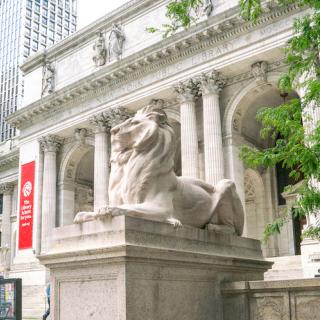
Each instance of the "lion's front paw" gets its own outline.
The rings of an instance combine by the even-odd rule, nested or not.
[[[110,218],[115,216],[124,215],[127,213],[126,210],[121,208],[117,207],[106,206],[99,209],[96,215],[99,218]]]
[[[177,229],[181,227],[182,227],[182,225],[181,221],[174,218],[168,218],[167,221],[169,224],[173,225],[175,229]]]
[[[74,219],[74,223],[78,223],[76,224],[82,223],[87,221],[91,221],[95,219],[96,218],[96,214],[93,212],[79,212]]]

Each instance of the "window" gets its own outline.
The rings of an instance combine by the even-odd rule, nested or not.
[[[50,9],[51,11],[55,11],[55,5],[51,3],[50,5]]]
[[[30,36],[31,34],[31,29],[27,28],[25,28],[25,34],[26,36]]]
[[[32,15],[32,11],[29,9],[26,10],[26,15],[27,17],[31,17]]]
[[[57,16],[59,17],[57,17],[57,22],[58,24],[62,24],[62,17]]]
[[[40,15],[36,13],[35,13],[34,17],[35,21],[39,22],[40,20]]]
[[[48,0],[43,0],[43,4],[44,6],[48,6]]]
[[[39,14],[40,10],[40,6],[37,4],[35,4],[35,12],[38,12]]]
[[[55,23],[52,21],[50,21],[49,24],[50,28],[54,29],[55,27]]]
[[[42,23],[43,25],[47,25],[47,18],[43,17],[42,18]]]
[[[46,17],[48,16],[48,10],[47,9],[43,9],[42,12],[43,16]]]
[[[50,12],[50,18],[51,20],[55,20],[55,16],[54,12]]]
[[[4,213],[3,212],[3,194],[0,194],[0,214]]]
[[[27,6],[28,8],[32,8],[32,0],[27,0]]]
[[[47,32],[47,28],[43,26],[41,26],[41,32],[42,34],[46,34]]]
[[[31,27],[31,20],[27,18],[26,21],[26,26]]]
[[[61,15],[61,17],[63,12],[62,8],[58,7],[58,12],[57,10],[58,15]]]
[[[33,39],[38,40],[39,40],[39,33],[38,32],[34,32],[33,35]]]
[[[35,30],[39,31],[39,23],[34,22],[33,27]]]
[[[50,30],[49,31],[48,33],[49,37],[54,38],[54,31]]]
[[[41,35],[41,41],[42,43],[46,43],[46,36],[45,35]]]

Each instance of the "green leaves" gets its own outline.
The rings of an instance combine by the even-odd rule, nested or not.
[[[250,20],[254,22],[255,22],[257,18],[261,15],[262,11],[261,0],[240,0],[240,5],[241,15],[246,21]]]
[[[165,38],[172,35],[175,32],[180,29],[188,29],[191,25],[197,21],[198,17],[194,14],[197,10],[203,3],[203,0],[174,0],[170,1],[166,8],[166,17],[169,19],[170,23],[162,25],[162,29],[157,28],[153,27],[148,27],[146,30],[147,32],[152,33],[159,31],[163,33],[163,37]]]

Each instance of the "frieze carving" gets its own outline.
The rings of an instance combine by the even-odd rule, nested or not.
[[[54,92],[54,85],[55,75],[55,71],[51,63],[48,62],[47,61],[43,67],[42,87],[42,96],[46,94],[50,94]]]
[[[98,32],[96,41],[95,42],[93,46],[94,54],[93,58],[92,58],[97,68],[98,67],[104,65],[106,62],[107,55],[107,51],[106,46],[105,39],[102,32]]]
[[[226,81],[221,75],[218,71],[214,70],[208,73],[204,73],[200,76],[198,85],[201,93],[203,94],[201,95],[214,94],[218,94],[222,90],[226,83]]]
[[[110,61],[114,59],[119,60],[121,57],[123,50],[123,45],[126,38],[121,25],[114,23],[111,30],[109,35],[108,50],[108,60]]]
[[[265,61],[260,61],[253,64],[252,63],[251,69],[251,73],[255,79],[257,84],[259,85],[267,83],[267,79],[268,63]]]
[[[61,137],[54,135],[48,135],[40,138],[39,141],[41,149],[45,152],[57,152],[60,148],[62,144],[63,140]]]

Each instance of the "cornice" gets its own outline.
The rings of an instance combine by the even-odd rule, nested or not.
[[[125,58],[118,62],[100,69],[96,72],[78,81],[76,85],[72,84],[29,105],[8,116],[6,120],[9,124],[19,129],[30,126],[33,122],[37,122],[40,118],[50,117],[52,113],[71,105],[76,104],[111,90],[116,87],[136,79],[144,75],[174,63],[186,57],[193,55],[206,49],[235,38],[243,34],[280,19],[303,9],[295,5],[280,7],[263,14],[256,23],[246,22],[242,20],[239,16],[238,8],[232,8],[228,11],[204,21],[185,31],[163,40],[156,44]]]
[[[18,167],[19,161],[19,152],[17,149],[5,155],[0,157],[0,171],[2,171],[10,169],[16,167]]]

